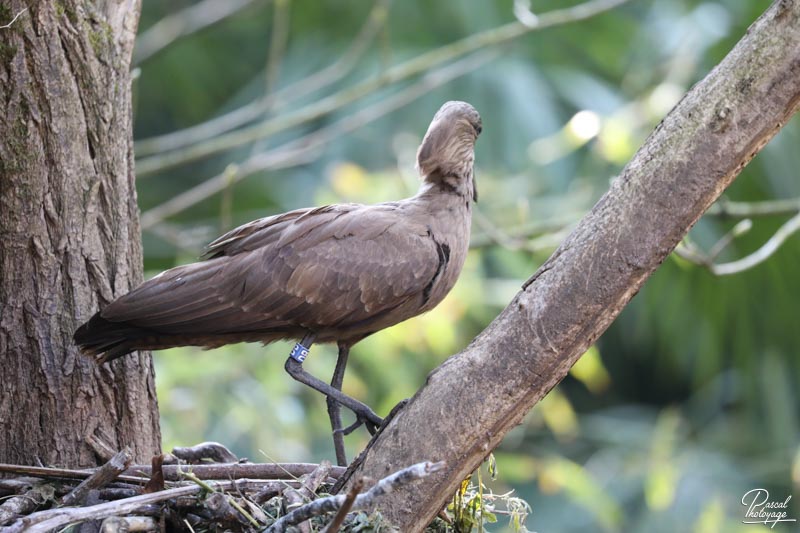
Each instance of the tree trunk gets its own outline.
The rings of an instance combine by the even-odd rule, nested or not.
[[[140,8],[140,1],[12,0],[0,4],[0,27],[22,12],[9,28],[0,29],[0,95],[3,104],[0,116],[0,325],[0,428],[0,462],[94,467],[109,452],[129,445],[137,462],[146,462],[160,450],[160,433],[152,362],[148,352],[123,358],[103,367],[80,355],[72,342],[72,331],[103,304],[141,282],[142,259],[133,169],[130,60]]]
[[[465,349],[431,373],[424,387],[375,439],[355,464],[352,480],[363,475],[375,480],[409,465],[426,460],[447,462],[446,468],[391,498],[380,511],[404,532],[421,532],[450,498],[461,481],[473,471],[523,417],[564,376],[583,352],[596,340],[715,199],[796,110],[800,102],[800,0],[777,0],[721,63],[680,102],[650,136],[607,193],[494,322]]]

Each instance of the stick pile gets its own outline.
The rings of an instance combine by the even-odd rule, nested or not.
[[[155,457],[151,466],[132,465],[129,450],[123,450],[98,469],[78,470],[0,464],[0,507],[0,533],[57,531],[71,524],[81,524],[75,531],[82,533],[108,533],[142,531],[263,531],[277,533],[289,530],[302,532],[320,531],[335,533],[351,524],[382,520],[379,514],[367,515],[375,510],[382,497],[403,485],[440,469],[442,463],[421,463],[402,470],[381,480],[365,493],[360,493],[363,483],[355,483],[348,494],[331,496],[327,494],[345,470],[326,461],[318,465],[301,463],[283,464],[261,464],[241,462],[225,447],[217,443],[204,443],[194,447],[175,449],[172,454]]]

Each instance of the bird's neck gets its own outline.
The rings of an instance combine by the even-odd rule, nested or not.
[[[452,197],[459,202],[465,202],[468,207],[471,204],[475,196],[474,183],[472,172],[472,168],[468,168],[468,173],[464,177],[452,175],[443,176],[435,174],[424,176],[421,186],[417,194],[417,198],[438,198],[443,195]],[[442,200],[436,200],[438,203]]]

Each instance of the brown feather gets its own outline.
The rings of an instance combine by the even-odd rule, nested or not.
[[[137,349],[154,349],[182,345],[217,346],[238,341],[270,341],[316,333],[317,342],[353,341],[431,309],[441,301],[456,281],[467,253],[474,186],[473,146],[480,128],[480,118],[469,104],[449,102],[436,114],[418,152],[418,165],[424,181],[419,193],[410,199],[371,206],[347,204],[301,209],[257,220],[226,233],[208,246],[201,261],[166,271],[108,305],[75,333],[75,340],[86,353],[110,359]]]

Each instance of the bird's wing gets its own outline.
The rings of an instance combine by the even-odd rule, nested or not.
[[[284,235],[284,231],[292,227],[296,229],[301,228],[305,231],[309,231],[317,225],[323,224],[361,206],[354,204],[339,204],[319,207],[298,209],[281,214],[259,219],[238,227],[228,232],[207,245],[200,259],[210,259],[222,256],[231,256],[273,245]]]
[[[103,319],[126,322],[160,332],[188,334],[193,333],[213,334],[279,330],[300,327],[313,330],[359,324],[407,302],[409,298],[425,293],[447,259],[426,226],[403,214],[400,204],[384,204],[375,206],[344,205],[297,211],[257,221],[233,231],[211,244],[207,254],[211,259],[170,270],[109,305],[102,313]]]

